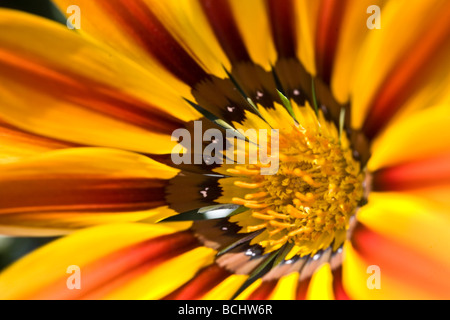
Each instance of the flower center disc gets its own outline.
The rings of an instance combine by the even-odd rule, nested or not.
[[[231,221],[236,222],[243,227],[243,232],[251,232],[264,229],[262,233],[253,239],[253,244],[257,243],[266,249],[265,252],[275,251],[287,243],[293,244],[295,253],[302,255],[311,254],[332,244],[337,247],[344,242],[350,218],[355,212],[364,193],[363,183],[364,175],[361,171],[359,162],[354,159],[346,135],[338,132],[335,125],[324,120],[320,113],[320,123],[315,115],[305,118],[298,124],[287,130],[279,130],[279,171],[273,175],[260,175],[261,165],[241,165],[229,170],[230,173],[246,176],[245,181],[235,181],[233,185],[249,190],[243,198],[235,197],[231,200],[250,209],[245,216],[232,216]]]

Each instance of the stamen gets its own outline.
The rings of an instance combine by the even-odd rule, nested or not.
[[[311,110],[310,114],[304,117],[301,122],[286,132],[280,132],[279,169],[275,175],[260,175],[260,169],[271,166],[259,163],[248,165],[238,165],[226,172],[247,177],[243,181],[234,181],[234,187],[253,190],[242,197],[233,197],[231,202],[250,208],[252,220],[238,222],[246,232],[254,232],[262,229],[266,230],[267,239],[260,239],[259,243],[268,252],[275,250],[285,243],[298,246],[302,254],[313,254],[314,248],[330,246],[337,231],[347,230],[349,222],[364,194],[363,181],[365,176],[360,170],[360,164],[353,158],[351,148],[343,148],[350,145],[344,131],[337,130],[332,123],[318,121],[315,113]],[[317,239],[327,239],[328,243],[311,246],[311,241],[320,241]],[[323,119],[322,111],[318,109],[318,117]],[[328,237],[321,236],[328,233]]]

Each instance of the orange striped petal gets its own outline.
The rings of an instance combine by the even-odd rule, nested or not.
[[[382,25],[380,30],[372,30],[368,36],[355,63],[355,73],[351,80],[352,112],[352,125],[357,128],[363,128],[367,136],[371,138],[375,137],[405,104],[412,95],[436,76],[441,76],[444,72],[439,72],[446,63],[449,50],[448,40],[450,29],[450,6],[448,2],[439,0],[425,2],[418,0],[412,1],[390,1],[383,7],[381,15]]]
[[[13,162],[41,153],[52,150],[74,147],[74,145],[69,143],[32,134],[22,130],[5,122],[0,119],[0,164],[3,164]]]
[[[215,251],[200,246],[191,231],[184,231],[192,225],[188,222],[179,222],[154,225],[140,224],[115,224],[86,229],[51,243],[20,260],[0,274],[1,299],[90,299],[111,298],[132,299],[157,298],[174,290],[188,280],[201,268],[210,263]],[[68,269],[71,265],[79,268],[79,289],[70,288],[71,275]],[[129,289],[136,289],[136,283],[140,284],[136,290]]]
[[[93,37],[105,44],[133,59],[139,61],[154,74],[158,75],[162,80],[173,85],[185,97],[190,99],[190,91],[189,86],[193,86],[208,75],[204,69],[211,68],[213,73],[219,70],[220,63],[218,63],[216,54],[221,57],[220,52],[214,44],[214,39],[206,36],[206,40],[213,40],[210,48],[206,47],[204,40],[198,36],[197,31],[202,30],[200,35],[208,35],[207,28],[201,29],[205,24],[199,15],[199,26],[194,27],[191,19],[201,10],[194,10],[195,4],[191,5],[185,1],[167,1],[163,2],[150,0],[138,1],[127,1],[119,0],[113,1],[101,0],[97,1],[79,0],[73,1],[57,0],[56,3],[64,13],[70,5],[76,5],[80,8],[83,19],[81,32]]]
[[[126,221],[150,220],[156,221],[176,213],[167,208],[164,198],[164,189],[169,179],[176,175],[178,170],[166,166],[140,155],[119,150],[95,148],[76,148],[49,152],[19,162],[3,165],[0,169],[1,173],[0,183],[2,191],[0,202],[0,229],[6,234],[51,234],[67,232],[73,229],[99,224]]]
[[[152,74],[137,63],[130,60],[54,22],[28,14],[9,10],[0,10],[0,24],[5,31],[0,36],[0,77],[2,82],[0,112],[1,117],[15,126],[38,134],[81,144],[112,147],[150,153],[169,153],[175,145],[170,139],[173,130],[183,127],[184,121],[195,119],[199,115],[185,102],[177,91],[160,81],[156,74]]]
[[[450,285],[448,277],[449,268],[426,256],[398,242],[377,233],[361,225],[355,231],[353,238],[353,247],[347,243],[343,265],[343,285],[351,297],[357,299],[449,299]],[[443,256],[449,251],[442,252]],[[376,283],[379,287],[373,287]]]

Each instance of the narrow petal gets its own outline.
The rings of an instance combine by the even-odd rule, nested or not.
[[[295,300],[296,298],[297,289],[299,276],[299,272],[294,272],[284,276],[279,280],[277,285],[274,290],[271,294],[270,299],[273,300]]]
[[[314,40],[316,32],[320,1],[298,0],[295,3],[296,16],[297,42],[299,44],[297,50],[297,56],[309,73],[314,76],[316,75],[315,48]]]
[[[203,300],[227,300],[231,299],[248,278],[248,275],[231,275],[202,297]]]
[[[163,83],[141,66],[81,36],[54,22],[28,14],[9,10],[0,10],[0,24],[6,32],[1,33],[0,64],[2,86],[0,90],[2,94],[0,114],[5,120],[18,127],[34,133],[82,144],[113,147],[149,153],[169,153],[173,147],[170,137],[173,130],[182,127],[185,120],[192,120],[198,116],[174,89]]]
[[[135,224],[118,224],[102,226],[86,229],[51,243],[35,251],[6,269],[0,276],[0,295],[2,299],[77,299],[102,288],[110,283],[121,275],[131,274],[137,268],[153,262],[155,267],[170,259],[170,252],[186,243],[188,251],[189,236],[183,231],[190,227],[191,223],[185,222],[159,225]],[[81,273],[81,290],[70,290],[67,286],[67,281],[70,276],[67,272],[69,266],[79,266]],[[157,287],[145,286],[148,291],[157,291]],[[151,270],[149,265],[146,270]],[[157,257],[161,257],[158,263]],[[188,264],[182,266],[188,267]]]
[[[271,69],[271,62],[276,61],[276,53],[272,39],[265,36],[254,36],[257,35],[268,35],[270,32],[270,28],[268,18],[268,13],[264,1],[256,0],[243,1],[237,0],[229,0],[230,6],[237,25],[252,61],[261,66],[268,71]]]
[[[50,152],[15,163],[5,165],[0,168],[1,174],[0,183],[2,191],[0,202],[0,229],[6,233],[12,228],[10,232],[17,234],[17,228],[22,227],[25,234],[34,228],[47,229],[50,234],[61,229],[69,230],[96,224],[147,219],[159,220],[176,213],[166,207],[164,190],[168,180],[177,174],[178,170],[163,165],[143,156],[123,151],[97,148],[78,148]]]
[[[356,57],[357,58],[366,37],[373,31],[366,27],[366,22],[369,16],[364,14],[369,6],[376,5],[383,8],[383,0],[347,0],[345,6],[342,18],[341,26],[339,30],[338,41],[336,45],[331,75],[331,85],[333,90],[333,94],[340,103],[345,103],[349,100],[351,80],[354,72],[358,72],[354,69]]]
[[[326,263],[321,266],[313,275],[310,282],[307,293],[307,300],[333,300],[334,296],[332,288],[332,284],[333,278],[329,263]]]

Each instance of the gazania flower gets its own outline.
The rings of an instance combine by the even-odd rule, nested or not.
[[[450,6],[448,1],[219,0],[115,1],[56,0],[63,13],[72,5],[80,7],[81,29],[75,31],[47,19],[12,10],[0,9],[0,191],[0,232],[11,236],[63,236],[21,259],[0,274],[0,298],[9,299],[308,299],[328,298],[345,299],[418,299],[450,298],[449,212],[450,170],[449,90]],[[278,129],[279,148],[267,147],[269,159],[279,159],[277,173],[263,174],[268,162],[258,161],[237,164],[197,162],[197,149],[182,153],[193,163],[173,164],[177,142],[170,138],[176,129],[186,129],[195,137],[195,121],[200,121],[204,129],[254,131],[240,152],[249,161],[251,145],[263,150],[260,129],[265,129],[271,138]],[[381,8],[381,29],[369,29],[371,4]],[[72,278],[72,271],[80,270],[79,279]],[[189,151],[187,141],[179,142]]]

